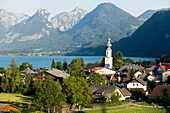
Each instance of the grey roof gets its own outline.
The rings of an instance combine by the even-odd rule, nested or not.
[[[29,74],[34,73],[33,69],[32,71],[29,67],[21,71],[21,73],[31,73]]]
[[[91,87],[91,94],[95,94],[93,95],[98,94],[99,94],[99,93],[103,95],[101,96],[105,96],[104,97],[108,95],[109,94],[111,94],[117,89],[119,88],[117,86],[109,85],[111,86],[105,85],[94,85],[92,86]]]
[[[124,88],[120,88],[122,89],[120,90],[123,95],[126,96],[131,96],[132,95],[129,91]]]
[[[65,78],[70,76],[71,75],[63,71],[56,69],[51,69],[53,70],[44,71],[54,76],[59,77]]]
[[[147,83],[141,79],[140,78],[136,78],[137,81],[144,85],[147,85]]]
[[[140,74],[138,78],[143,79],[148,75],[146,74]]]
[[[0,104],[0,110],[1,110],[11,104]]]
[[[131,68],[135,69],[138,69],[142,67],[143,66],[137,65],[126,65],[122,67],[117,71],[121,71],[125,69],[133,69]]]

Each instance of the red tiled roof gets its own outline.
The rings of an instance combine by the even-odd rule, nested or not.
[[[94,72],[102,69],[106,67],[97,67],[92,69],[89,71],[93,71]]]
[[[168,63],[161,63],[161,67],[164,71],[168,71],[166,70],[170,69],[170,64]],[[155,66],[154,70],[157,70],[160,66],[160,64],[157,64],[157,66]]]

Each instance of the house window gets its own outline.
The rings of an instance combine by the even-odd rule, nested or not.
[[[132,85],[135,86],[135,84]]]

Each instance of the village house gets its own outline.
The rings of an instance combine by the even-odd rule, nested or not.
[[[91,71],[89,72],[95,72],[100,74],[101,75],[113,75],[117,72],[116,71],[109,69],[105,67],[97,67],[89,70]]]
[[[21,71],[21,75],[23,79],[25,79],[27,75],[27,74],[31,74],[32,78],[35,74],[35,72],[28,67],[27,68]]]
[[[127,87],[129,90],[142,89],[144,90],[142,91],[146,91],[147,89],[147,83],[141,79],[140,78],[136,78],[134,79],[133,79],[130,81],[129,82],[127,85]]]
[[[169,69],[170,69],[170,63],[160,63],[156,65],[154,69],[154,73],[158,74],[157,75],[161,74]]]
[[[6,104],[0,103],[0,113],[9,113],[10,110],[19,111],[17,110],[22,110],[22,109],[11,104]]]
[[[162,85],[170,85],[170,69],[168,69],[168,70],[162,73]]]
[[[64,80],[65,78],[70,76],[71,75],[63,71],[56,69],[51,69],[53,70],[48,70],[40,73],[36,75],[33,77],[35,81],[37,79],[41,81],[45,81],[48,76],[51,76],[55,81],[59,81],[59,83],[62,83],[63,82],[63,78]]]
[[[102,102],[106,99],[104,98],[109,95],[115,93],[113,92],[118,91],[121,96],[120,100],[124,100],[131,97],[132,94],[124,88],[121,89],[116,86],[110,85],[93,85],[92,87],[91,85],[91,90],[92,100],[94,100],[98,102]]]

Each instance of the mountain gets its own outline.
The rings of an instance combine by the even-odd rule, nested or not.
[[[81,20],[71,29],[66,32],[68,34],[72,36],[74,41],[75,41],[81,44],[81,46],[87,46],[95,44],[99,44],[107,41],[106,40],[109,31],[109,33],[112,38],[112,42],[117,41],[121,39],[122,38],[129,36],[138,28],[140,24],[138,20],[134,17],[128,13],[119,8],[113,4],[109,3],[101,3],[103,4],[99,4],[93,11],[89,13]]]
[[[138,20],[134,17],[128,13],[122,10],[114,5],[110,3],[102,3],[97,6],[93,11],[89,13],[76,24],[73,28],[68,30],[64,32],[61,32],[58,28],[54,28],[54,19],[56,16],[52,19],[50,14],[47,10],[43,9],[39,9],[34,15],[26,20],[11,27],[7,30],[5,32],[5,37],[2,39],[0,39],[0,48],[3,49],[37,49],[41,49],[45,51],[54,51],[58,50],[65,51],[70,51],[79,49],[81,47],[86,47],[95,46],[107,41],[106,40],[109,31],[110,36],[112,37],[112,41],[117,41],[123,38],[132,34],[140,24]],[[79,11],[81,10],[77,8],[75,10],[71,11],[71,13],[67,13],[67,15],[71,15],[72,14],[75,16],[75,20],[81,16],[82,15],[77,12],[83,12],[83,10]],[[63,18],[65,17],[63,16],[59,16]],[[76,16],[76,14],[78,15],[80,16]]]
[[[62,31],[65,31],[69,29],[70,29],[82,19],[87,13],[87,11],[79,8],[77,6],[75,9],[69,12],[63,12],[59,14],[56,14],[52,19],[53,27],[55,28],[59,28],[61,32]]]
[[[72,50],[68,47],[71,47],[74,43],[69,36],[65,35],[66,34],[61,34],[61,31],[57,29],[53,28],[52,22],[51,19],[51,14],[45,9],[39,9],[33,16],[22,22],[11,27],[5,32],[5,36],[4,38],[0,40],[0,48],[4,50],[21,50],[19,49],[26,50],[34,50],[34,49],[38,50],[47,51],[66,50]],[[65,41],[67,40],[68,42]]]
[[[17,24],[28,19],[30,17],[24,13],[17,13],[19,14],[16,13],[8,12],[3,9],[0,9],[0,23],[7,28],[8,28]]]
[[[112,45],[113,52],[120,51],[122,51],[125,57],[126,56],[131,56],[136,57],[134,56],[143,57],[159,57],[164,54],[169,55],[170,55],[170,51],[169,47],[170,41],[170,10],[165,10],[161,11],[158,11],[141,26],[135,31],[131,37],[129,37],[122,39],[119,41],[112,44],[113,46]],[[71,54],[74,55],[105,55],[105,49],[106,49],[105,45],[100,45],[102,46],[87,48],[80,49],[80,50],[73,53]]]
[[[137,18],[141,23],[142,24],[152,16],[157,10],[148,10],[146,11],[137,17]]]
[[[50,35],[50,30],[53,29],[51,22],[51,19],[50,14],[47,10],[43,9],[39,9],[34,15],[25,21],[24,21],[9,28],[9,30],[5,33],[6,37],[5,41],[3,42],[6,43],[12,43],[13,41],[13,40],[21,42],[24,41],[30,40],[34,40],[44,37],[42,36]]]

